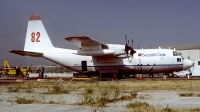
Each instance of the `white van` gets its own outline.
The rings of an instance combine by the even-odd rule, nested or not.
[[[198,59],[194,61],[194,64],[192,72],[192,76],[198,76],[199,78],[200,74],[200,59]]]
[[[185,70],[180,71],[176,72],[173,72],[175,78],[176,77],[187,77],[185,76],[190,75],[190,73],[187,69]]]

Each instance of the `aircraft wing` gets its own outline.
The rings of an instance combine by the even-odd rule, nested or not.
[[[104,49],[108,49],[108,46],[105,44],[99,42],[95,40],[85,36],[71,36],[66,38],[64,38],[76,46],[80,49],[85,50],[97,50],[97,49],[99,50]]]
[[[79,48],[81,50],[76,51],[78,52],[74,54],[80,55],[93,56],[99,56],[110,55],[114,54],[114,51],[113,50],[109,50],[108,46],[105,44],[99,42],[95,40],[85,36],[71,36],[66,38],[64,38]]]
[[[36,57],[42,57],[43,55],[43,53],[39,53],[26,51],[17,50],[13,50],[9,52],[23,56],[27,56]]]

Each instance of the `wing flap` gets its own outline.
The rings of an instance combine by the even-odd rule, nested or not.
[[[13,50],[9,52],[23,56],[27,56],[36,57],[43,57],[43,53],[32,52],[26,51],[17,50]]]

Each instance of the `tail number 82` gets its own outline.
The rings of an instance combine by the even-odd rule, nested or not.
[[[31,34],[31,42],[40,42],[40,32],[35,32],[37,33],[33,32]]]

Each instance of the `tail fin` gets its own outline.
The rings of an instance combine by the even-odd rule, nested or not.
[[[53,44],[52,44],[50,39],[48,35],[40,18],[39,15],[35,14],[34,14],[32,15],[31,15],[29,20],[28,23],[27,31],[26,36],[25,42],[24,51],[36,52],[43,53],[41,52],[52,50],[50,49],[54,48]]]
[[[10,68],[10,66],[7,60],[4,60],[4,68]]]

